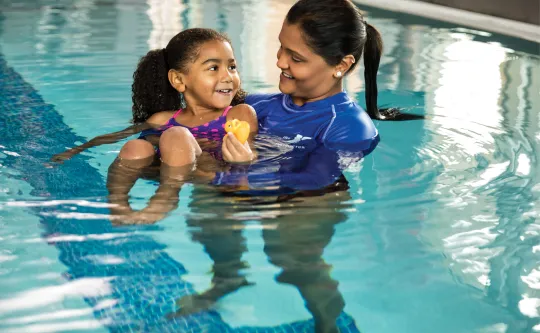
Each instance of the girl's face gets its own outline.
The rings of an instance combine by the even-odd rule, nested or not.
[[[280,78],[279,88],[282,93],[291,95],[294,103],[301,106],[307,102],[319,100],[341,92],[341,80],[334,78],[335,66],[328,65],[322,57],[312,51],[304,39],[303,34],[299,26],[295,24],[289,24],[286,20],[283,24],[279,37],[281,45],[277,55],[277,65],[282,71]]]
[[[240,79],[236,67],[236,63],[231,45],[226,41],[215,40],[204,43],[199,49],[196,60],[190,64],[188,72],[179,74],[183,83],[179,87],[175,86],[179,91],[183,93],[188,106],[193,107],[202,107],[212,109],[223,109],[230,105],[240,86]]]

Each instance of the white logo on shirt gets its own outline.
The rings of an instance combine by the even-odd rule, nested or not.
[[[301,142],[301,141],[310,140],[313,138],[309,137],[305,137],[299,134],[297,134],[295,138],[291,140],[286,140],[284,141],[290,144],[293,144]],[[290,139],[287,137],[283,138],[286,139]]]

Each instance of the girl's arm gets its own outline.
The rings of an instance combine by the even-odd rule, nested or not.
[[[159,127],[166,123],[171,112],[159,112],[150,117],[146,122],[132,125],[120,131],[106,134],[98,136],[81,145],[68,149],[61,153],[54,155],[50,160],[54,162],[62,162],[69,159],[75,155],[80,153],[87,149],[105,144],[112,144],[148,129]]]

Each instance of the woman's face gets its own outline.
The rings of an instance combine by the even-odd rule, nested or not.
[[[282,93],[291,95],[294,103],[298,105],[302,105],[308,102],[320,100],[338,93],[342,91],[341,84],[341,80],[336,79],[334,75],[336,71],[335,66],[328,65],[322,57],[315,53],[307,44],[303,36],[300,26],[295,24],[289,24],[285,19],[279,36],[279,40],[281,44],[277,54],[277,65],[282,71],[280,78],[279,88]]]

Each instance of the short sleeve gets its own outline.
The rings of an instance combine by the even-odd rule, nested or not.
[[[272,94],[250,94],[246,96],[245,100],[245,104],[252,106],[255,110],[258,118],[266,116],[268,109],[269,104],[273,101],[280,98],[283,94],[279,93],[274,93]]]
[[[363,156],[368,155],[376,147],[380,140],[378,132],[374,124],[365,111],[357,108],[353,108],[345,111],[338,112],[329,125],[322,138],[323,144],[331,150],[356,154],[359,153]]]

